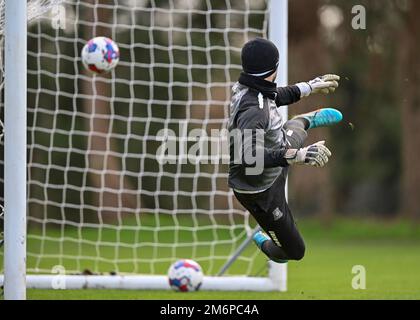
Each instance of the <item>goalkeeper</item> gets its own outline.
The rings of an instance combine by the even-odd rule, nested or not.
[[[273,261],[283,263],[289,260],[301,260],[305,253],[305,244],[297,228],[285,197],[285,185],[290,165],[305,165],[324,168],[332,154],[323,141],[304,147],[308,129],[329,126],[342,122],[342,114],[336,109],[321,109],[310,113],[299,115],[287,122],[282,117],[278,107],[295,103],[301,99],[315,93],[333,93],[338,86],[339,76],[333,75],[322,76],[313,80],[278,89],[275,83],[279,61],[279,53],[273,42],[258,38],[247,43],[242,50],[242,61],[243,69],[238,82],[233,88],[233,94],[230,110],[229,130],[231,135],[229,185],[234,191],[236,198],[252,215],[265,232],[255,233],[254,242]],[[239,134],[241,143],[236,142]]]

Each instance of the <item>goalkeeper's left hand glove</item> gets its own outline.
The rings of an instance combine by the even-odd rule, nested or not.
[[[328,163],[329,159],[332,155],[331,151],[325,146],[325,141],[321,141],[319,142],[304,148],[298,149],[290,149],[286,151],[285,158],[289,165],[299,164],[317,167],[324,167]]]
[[[335,92],[336,88],[339,86],[340,76],[332,74],[328,74],[323,76],[318,77],[308,82],[304,82],[296,84],[299,88],[301,92],[301,97],[306,97],[312,94],[316,93],[320,93],[327,94]]]

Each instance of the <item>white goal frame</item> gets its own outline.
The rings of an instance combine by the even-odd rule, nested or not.
[[[26,299],[26,288],[48,289],[52,288],[67,289],[84,289],[88,288],[103,289],[146,289],[157,290],[170,289],[166,276],[137,275],[133,276],[82,276],[60,275],[26,275],[26,218],[27,202],[26,198],[27,146],[26,134],[27,126],[27,103],[26,99],[27,87],[27,53],[27,1],[5,0],[5,119],[5,209],[4,276],[0,274],[0,286],[4,284],[5,299],[16,300]],[[202,290],[240,291],[287,291],[287,264],[277,264],[269,261],[269,277],[226,276],[220,277],[204,277]],[[282,86],[287,85],[288,81],[288,0],[272,0],[268,2],[269,8],[269,37],[278,46],[280,53],[280,64],[278,78],[278,84]],[[286,106],[282,110],[285,120],[288,114]]]
[[[6,300],[26,300],[26,187],[27,137],[27,49],[27,1],[5,0],[5,44],[4,48],[5,56],[5,138],[4,193],[4,207],[5,211],[4,220],[4,278],[4,291]]]

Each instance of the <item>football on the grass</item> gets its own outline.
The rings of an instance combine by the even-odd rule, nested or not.
[[[203,280],[203,274],[201,266],[196,262],[192,260],[188,259],[184,259],[176,262],[171,265],[168,272],[169,281],[170,287],[176,291],[185,292],[190,292],[199,290]]]
[[[106,37],[95,37],[87,42],[87,44],[83,47],[81,55],[82,57],[82,61],[86,69],[90,70],[91,72],[99,74],[108,72],[114,68],[115,68],[119,61],[120,55],[119,49],[117,45],[113,40]]]

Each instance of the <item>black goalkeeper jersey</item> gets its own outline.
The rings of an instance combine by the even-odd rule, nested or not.
[[[301,92],[297,86],[290,86],[282,88],[277,88],[276,84],[242,73],[238,83],[234,84],[230,111],[229,130],[231,134],[230,139],[230,153],[229,186],[238,192],[247,193],[257,193],[269,189],[282,172],[282,168],[288,166],[287,161],[283,158],[289,146],[286,137],[287,133],[283,127],[285,121],[282,117],[278,107],[291,104],[300,100]],[[263,156],[263,163],[249,163],[246,159],[252,159],[260,145],[260,152]],[[238,140],[234,138],[238,133],[241,134],[242,144],[238,144]],[[260,139],[261,133],[264,138]],[[252,136],[247,133],[252,132]]]

